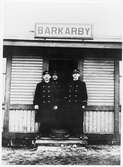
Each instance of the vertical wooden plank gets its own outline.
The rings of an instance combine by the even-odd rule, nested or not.
[[[22,131],[24,134],[24,111],[23,110],[19,111],[22,113],[22,121],[23,119],[22,124]]]
[[[111,117],[111,132],[114,133],[114,112],[112,112],[110,113]]]
[[[32,132],[32,111],[30,111],[30,132]]]
[[[108,119],[107,124],[108,133],[111,133],[111,127],[110,129],[111,125],[110,126],[111,122],[111,116],[109,111],[107,114]]]
[[[104,111],[103,113],[104,117],[103,116],[104,121],[103,124],[103,133],[106,133],[106,127],[105,129],[106,123],[106,112]]]
[[[83,123],[83,131],[85,134],[86,130],[86,112],[84,112],[84,116]]]
[[[92,116],[91,121],[92,129],[91,130],[93,134],[94,132],[94,111],[91,111],[91,116],[92,114],[91,118]]]
[[[26,112],[28,111],[24,110],[23,109],[24,115],[24,131],[26,134],[27,130],[27,125]]]
[[[99,115],[97,110],[96,115],[96,133],[99,133]]]
[[[98,112],[99,116],[99,133],[101,133],[101,112],[100,111]]]
[[[13,128],[12,129],[14,133],[15,130],[15,120],[16,122],[15,117],[16,119],[15,114],[15,110],[12,110],[12,116],[11,114],[12,119],[10,120],[12,120]]]
[[[29,116],[30,120],[30,133],[32,128],[31,125],[32,125],[31,122],[31,110],[30,113],[30,118]]]
[[[9,132],[9,113],[10,99],[10,94],[11,80],[11,64],[12,60],[11,53],[7,51],[5,54],[8,54],[6,55],[7,57],[7,67],[6,80],[5,95],[5,108],[4,121],[3,130],[5,133]]]
[[[19,113],[20,117],[19,115],[18,117],[17,126],[18,124],[17,128],[17,131],[20,132],[20,130],[21,122],[20,115],[21,117],[20,112],[21,111],[17,110],[16,111],[17,116]]]
[[[12,120],[11,122],[12,116],[11,118],[12,112],[11,114],[12,111],[10,109],[9,116],[9,133],[12,129]]]
[[[90,111],[89,114],[89,132],[92,133],[93,126],[92,123],[92,111]]]
[[[108,122],[108,112],[104,112],[104,121],[105,119],[104,124],[104,132],[105,134],[108,133],[107,120]]]
[[[18,123],[18,119],[19,115],[17,114],[17,110],[14,110],[14,131],[17,132],[18,132],[18,125],[17,127]]]
[[[33,120],[32,118],[33,124],[33,131],[32,132],[34,133],[35,119],[34,120],[35,115],[34,111],[35,112],[33,109],[32,113],[33,117],[32,116]]]
[[[30,111],[27,111],[27,131],[29,134],[30,130]]]
[[[88,133],[88,111],[86,111],[86,133]]]
[[[94,112],[94,120],[93,125],[94,129],[94,133],[96,133],[96,125],[97,127],[96,122],[97,116],[96,118],[97,115],[95,110]]]
[[[119,135],[119,61],[116,60],[114,63],[115,64],[114,77],[114,137],[117,141],[117,135]]]
[[[111,112],[111,130],[113,134],[114,131],[114,112]]]
[[[21,118],[21,114],[20,110],[16,110],[16,112],[18,116],[18,132],[21,132],[21,122],[22,122]]]
[[[105,111],[101,112],[101,116],[102,120],[101,119],[102,123],[101,121],[102,131],[103,135],[105,131],[104,127],[105,121],[105,112],[103,112]]]
[[[85,111],[85,129],[84,133],[88,132],[87,131],[87,111]]]
[[[92,110],[91,112],[90,115],[91,113],[90,119],[91,117],[90,122],[90,128],[92,134],[94,131],[94,123],[93,125],[94,121],[94,115]]]

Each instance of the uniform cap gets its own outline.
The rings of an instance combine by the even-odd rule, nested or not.
[[[57,75],[59,74],[55,71],[51,74],[53,75]]]
[[[43,75],[49,74],[49,75],[51,74],[47,71],[45,71],[44,70]]]
[[[80,74],[80,70],[78,69],[74,69],[73,72],[73,74],[78,74],[76,73]]]

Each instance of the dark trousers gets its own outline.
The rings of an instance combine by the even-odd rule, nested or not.
[[[81,106],[81,104],[71,103],[66,104],[64,105],[63,118],[63,124],[64,128],[69,130],[71,134],[72,133],[74,135],[81,135],[83,132],[83,122],[84,112]]]
[[[42,104],[36,114],[35,121],[40,123],[40,127],[39,131],[43,133],[47,132],[48,134],[51,130],[52,129],[58,129],[62,127],[61,125],[62,123],[61,111],[62,106],[58,104],[57,107],[58,105],[58,109],[56,110],[54,110],[53,106],[54,108],[55,104],[44,104],[43,106]]]

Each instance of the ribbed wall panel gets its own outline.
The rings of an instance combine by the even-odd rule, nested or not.
[[[114,114],[113,112],[99,111],[87,111],[83,114],[85,114],[84,117],[84,132],[87,133],[103,134],[113,134],[114,130]]]
[[[114,130],[114,114],[113,112],[99,111],[86,111],[84,117],[84,132],[90,134],[88,133],[101,134],[113,134]],[[33,110],[10,110],[9,115],[9,132],[26,133],[33,133],[38,132],[39,128],[39,124],[35,122],[35,111]],[[120,114],[119,117],[120,119]]]
[[[83,73],[84,81],[86,82],[88,94],[88,105],[114,105],[114,61],[107,60],[109,61],[103,60],[92,60],[88,59],[90,60],[84,60],[84,65],[83,69],[84,69]]]
[[[33,133],[38,132],[39,128],[39,127],[38,123],[35,122],[35,111],[31,110],[10,110],[9,115],[9,132],[25,133]]]
[[[33,56],[13,56],[12,59],[12,65],[11,82],[11,87],[10,100],[10,104],[32,104],[33,102],[34,93],[36,86],[37,83],[41,81],[41,77],[43,68],[43,60],[41,57]]]

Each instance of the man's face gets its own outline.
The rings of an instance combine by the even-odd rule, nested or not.
[[[50,80],[51,76],[49,74],[45,74],[44,76],[43,74],[43,78],[46,83],[48,83]]]
[[[53,80],[57,80],[58,78],[59,77],[55,74],[52,76]]]
[[[80,74],[78,73],[76,73],[71,76],[73,76],[73,80],[78,80],[80,76]]]

